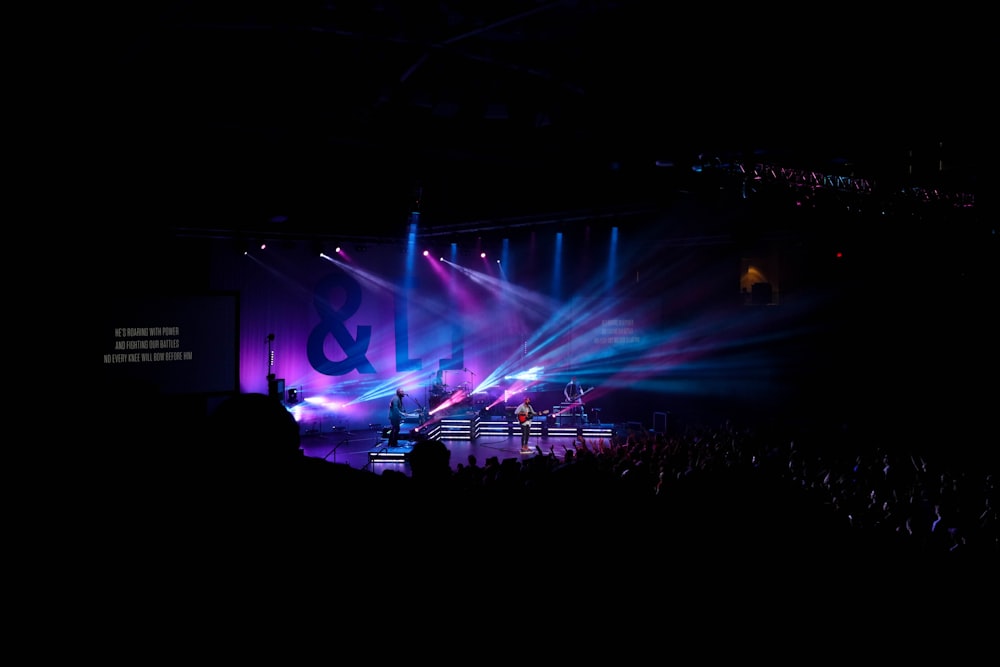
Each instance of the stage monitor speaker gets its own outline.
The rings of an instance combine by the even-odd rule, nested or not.
[[[280,400],[284,400],[285,394],[285,379],[281,378],[269,378],[268,383],[268,395],[273,398],[277,398]]]

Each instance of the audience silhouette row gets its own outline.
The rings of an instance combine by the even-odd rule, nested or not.
[[[509,544],[510,532],[531,528],[549,546],[645,550],[702,555],[737,546],[745,555],[814,554],[925,556],[959,561],[1000,556],[995,474],[990,465],[961,466],[901,447],[868,446],[841,435],[806,435],[736,426],[730,420],[669,434],[634,430],[590,442],[581,436],[560,455],[537,448],[531,457],[453,460],[445,442],[431,438],[413,443],[408,472],[359,468],[303,455],[297,423],[281,402],[266,395],[247,393],[226,398],[203,420],[169,431],[159,443],[158,462],[169,466],[177,485],[166,497],[199,503],[199,521],[224,532],[259,530],[262,525],[277,530],[308,530],[317,520],[329,525],[340,510],[362,508],[373,517],[366,531],[375,535],[386,514],[404,519],[425,538],[444,541],[483,540]],[[382,540],[367,545],[374,550],[398,548]]]

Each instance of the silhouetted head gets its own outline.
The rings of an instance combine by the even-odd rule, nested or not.
[[[294,417],[277,398],[258,393],[246,393],[229,397],[217,406],[208,419],[209,446],[225,456],[231,455],[240,458],[249,457],[266,460],[279,460],[301,455],[299,426]]]
[[[418,440],[413,446],[409,459],[411,470],[411,474],[414,479],[434,479],[447,478],[451,476],[450,458],[451,452],[441,439],[428,439],[426,440]]]

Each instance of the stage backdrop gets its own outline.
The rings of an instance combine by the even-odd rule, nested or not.
[[[574,290],[553,294],[551,267],[543,280],[520,259],[501,266],[496,259],[465,255],[447,261],[394,245],[348,248],[323,258],[312,244],[302,243],[238,253],[228,244],[219,244],[212,259],[212,288],[240,294],[239,381],[241,391],[279,391],[307,429],[360,428],[387,423],[387,404],[398,386],[407,392],[406,409],[416,412],[430,407],[430,385],[439,368],[452,395],[476,406],[502,407],[505,402],[520,401],[525,393],[547,394],[542,402],[561,395],[562,386],[574,375],[605,390],[615,372],[622,373],[649,351],[663,311],[660,297],[611,297],[606,290],[607,275],[574,285],[575,275],[566,280]],[[531,274],[531,280],[510,279],[517,270]]]
[[[500,409],[533,394],[543,410],[560,398],[563,385],[574,376],[589,390],[588,403],[603,408],[602,420],[651,423],[653,411],[679,411],[681,403],[699,399],[775,402],[775,389],[805,397],[796,380],[812,369],[806,357],[813,357],[825,296],[791,288],[785,272],[780,306],[748,307],[740,292],[741,256],[737,248],[724,245],[694,248],[627,237],[616,246],[591,233],[592,246],[560,245],[558,233],[526,235],[483,256],[467,250],[434,248],[427,256],[416,243],[351,244],[340,250],[301,240],[238,248],[232,239],[199,239],[188,248],[162,247],[155,258],[144,256],[127,269],[135,288],[110,297],[101,321],[104,380],[146,382],[164,392],[220,397],[236,391],[278,394],[307,431],[376,428],[386,425],[388,401],[398,387],[408,394],[404,405],[413,414],[430,408],[430,385],[440,369],[451,396],[472,407]]]

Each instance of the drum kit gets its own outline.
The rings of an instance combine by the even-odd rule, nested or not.
[[[430,404],[432,409],[450,400],[455,400],[451,405],[456,407],[466,405],[472,405],[474,401],[474,385],[470,382],[464,382],[453,388],[446,384],[436,384],[431,387],[430,394]]]
[[[452,389],[449,385],[440,385],[439,388],[432,389],[431,395],[438,398],[442,401],[446,400],[459,393],[463,400],[471,398],[472,392],[472,388],[470,383],[464,383]]]
[[[455,395],[459,388],[452,389],[448,384],[436,384],[431,387],[430,394],[430,403],[432,409],[449,400]]]

